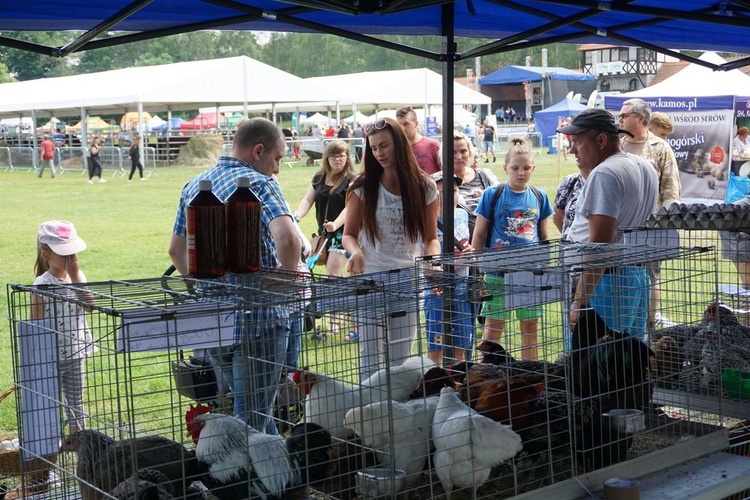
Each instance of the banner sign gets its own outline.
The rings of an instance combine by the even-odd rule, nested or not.
[[[680,173],[683,199],[700,199],[723,200],[726,188],[731,160],[731,144],[734,128],[734,96],[718,96],[696,97],[641,97],[651,105],[652,111],[660,111],[666,113],[672,119],[675,129],[667,140],[675,155]],[[614,113],[619,112],[623,102],[630,97],[605,96],[606,107]]]

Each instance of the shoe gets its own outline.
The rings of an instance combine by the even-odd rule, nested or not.
[[[484,163],[489,163],[489,160],[490,159],[486,158]]]
[[[128,179],[128,182],[131,183],[132,183],[132,179]]]
[[[141,179],[140,177],[140,181],[147,181],[147,179],[142,177]]]
[[[93,184],[93,180],[89,179],[88,182],[89,184]]]
[[[348,342],[354,342],[358,341],[358,336],[359,338],[358,332],[352,331],[350,331],[345,335],[344,340]]]
[[[493,157],[493,163],[497,162],[496,161],[496,157]]]
[[[101,179],[101,177],[98,182],[101,183],[105,183],[108,182],[104,179]]]
[[[660,313],[662,312],[656,312],[654,318],[654,325],[655,329],[661,329],[673,327],[677,325],[677,323],[667,318]]]

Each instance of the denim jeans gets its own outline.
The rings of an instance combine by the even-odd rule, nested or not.
[[[248,333],[243,343],[227,347],[210,348],[209,352],[220,368],[223,376],[228,381],[232,391],[234,403],[234,415],[247,423],[253,428],[261,432],[277,435],[278,431],[273,419],[274,403],[285,359],[289,335],[289,326],[279,321],[258,336]]]

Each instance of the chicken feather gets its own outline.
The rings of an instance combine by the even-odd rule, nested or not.
[[[493,467],[515,456],[522,448],[521,437],[508,426],[501,424],[479,414],[464,404],[452,388],[443,388],[441,393],[432,424],[432,433],[435,450],[434,459],[435,469],[449,499],[454,487],[472,487],[476,490],[486,482]]]
[[[386,401],[372,403],[360,408],[353,408],[346,414],[344,425],[358,435],[364,445],[380,451],[376,456],[380,465],[387,467],[391,465],[391,456],[393,456],[395,469],[403,470],[407,475],[406,484],[423,470],[425,462],[430,452],[431,426],[439,398],[438,395],[426,398],[410,400],[406,402]]]

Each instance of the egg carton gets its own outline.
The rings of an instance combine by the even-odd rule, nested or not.
[[[745,208],[740,208],[731,204],[716,204],[707,206],[701,203],[694,204],[674,203],[669,207],[663,207],[649,217],[646,223],[646,227],[675,229],[730,230],[745,228],[750,224],[750,212]]]

